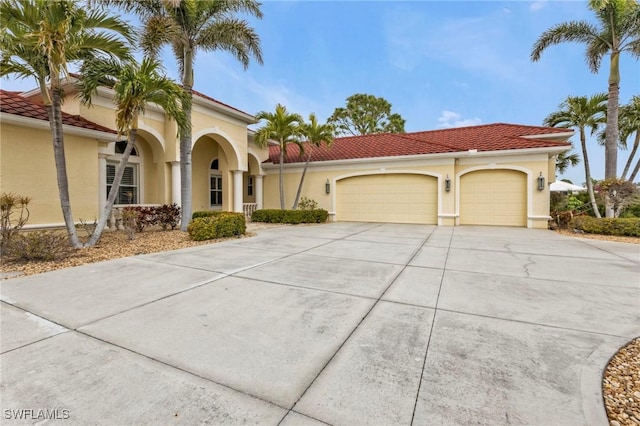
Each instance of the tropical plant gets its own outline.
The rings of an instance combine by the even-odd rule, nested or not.
[[[404,127],[405,121],[398,113],[391,113],[391,105],[386,99],[367,94],[354,94],[346,99],[346,108],[339,107],[335,109],[333,115],[328,119],[328,123],[334,127],[337,134],[344,135],[362,135],[380,133],[404,133]]]
[[[566,151],[559,154],[556,158],[556,171],[561,174],[565,173],[568,168],[576,166],[580,163],[580,158],[578,153],[573,152],[573,143],[571,151]]]
[[[124,21],[105,12],[70,0],[49,1],[45,0],[7,0],[0,3],[0,46],[2,57],[0,64],[0,76],[14,75],[20,78],[35,78],[39,87],[43,103],[47,110],[52,137],[57,181],[62,212],[70,242],[73,247],[81,247],[74,223],[71,206],[64,148],[61,106],[63,98],[63,79],[68,76],[68,63],[80,63],[85,60],[98,57],[120,59],[129,57],[129,45],[133,38],[130,28]]]
[[[590,70],[595,73],[599,70],[603,57],[608,54],[610,59],[608,86],[608,94],[605,157],[605,178],[615,178],[617,174],[617,161],[619,90],[620,76],[619,64],[621,52],[626,52],[636,57],[640,57],[640,4],[635,0],[589,0],[589,7],[595,14],[598,22],[598,26],[586,21],[572,21],[558,24],[543,33],[534,44],[531,55],[532,61],[538,61],[542,53],[547,47],[565,42],[578,42],[586,44],[586,50],[585,57]]]
[[[328,124],[319,124],[314,113],[311,113],[309,117],[309,122],[301,124],[301,132],[303,137],[306,138],[306,143],[301,146],[306,146],[306,149],[300,151],[300,156],[304,156],[306,150],[306,159],[299,183],[293,206],[293,210],[297,209],[305,177],[311,158],[313,147],[319,147],[324,144],[328,147],[332,146],[334,135],[334,127]]]
[[[101,0],[104,5],[116,5],[139,16],[144,26],[141,37],[141,43],[145,52],[153,57],[157,56],[162,46],[171,45],[180,69],[182,86],[190,100],[193,94],[194,78],[193,65],[198,51],[210,52],[220,50],[229,52],[247,68],[252,57],[262,64],[262,56],[259,37],[247,21],[234,17],[238,13],[247,13],[261,19],[260,3],[255,0],[175,0],[171,1],[161,0]],[[181,230],[186,231],[192,211],[192,131],[181,132],[180,141],[181,205],[183,215]],[[191,102],[187,102],[184,107],[187,122],[191,122]]]
[[[544,121],[544,125],[555,127],[574,127],[578,129],[581,144],[587,189],[589,194],[591,204],[596,217],[600,217],[593,189],[593,185],[591,177],[588,153],[586,142],[586,129],[590,128],[592,134],[597,131],[599,125],[605,122],[607,95],[603,93],[588,98],[585,96],[570,96],[560,104],[560,110],[552,113],[547,116]]]
[[[90,106],[92,97],[101,85],[112,87],[114,94],[113,101],[115,105],[116,125],[119,134],[127,136],[127,144],[117,169],[107,198],[107,202],[101,215],[95,230],[86,245],[91,246],[95,245],[101,236],[116,198],[125,167],[136,141],[139,117],[144,113],[147,106],[152,103],[162,108],[166,116],[177,122],[179,131],[190,131],[190,126],[182,107],[190,101],[180,86],[165,76],[161,66],[158,61],[145,57],[140,65],[134,61],[130,61],[124,64],[114,61],[99,60],[86,62],[82,69],[81,94],[81,100]]]
[[[298,114],[288,112],[285,106],[277,104],[274,113],[262,111],[256,115],[256,119],[266,121],[266,123],[256,131],[255,140],[256,144],[264,148],[268,146],[268,141],[272,140],[277,142],[279,146],[279,178],[280,206],[283,211],[285,207],[283,166],[287,148],[290,144],[295,143],[302,153],[304,149],[300,140],[302,133],[303,118]]]
[[[635,134],[632,148],[621,175],[621,179],[625,179],[629,171],[634,159],[640,145],[640,95],[634,95],[629,103],[620,108],[620,140],[627,146],[626,141]],[[629,177],[629,181],[634,181],[640,168],[640,159],[639,157]]]

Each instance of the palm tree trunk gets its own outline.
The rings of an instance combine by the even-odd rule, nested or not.
[[[301,192],[305,178],[309,163],[310,163],[311,154],[309,153],[307,156],[306,162],[304,167],[303,170],[299,184],[294,202],[293,206],[293,210],[297,209]]]
[[[135,143],[137,134],[137,129],[130,129],[128,142],[119,164],[118,165],[111,188],[108,195],[107,202],[100,217],[97,225],[88,242],[83,247],[93,247],[99,240],[103,231],[114,204],[124,172],[127,163]]]
[[[580,137],[581,145],[583,156],[583,162],[585,170],[585,175],[587,188],[592,208],[596,217],[599,218],[601,217],[595,198],[594,194],[593,185],[590,172],[590,168],[587,149],[586,142],[586,138],[585,134],[584,127],[580,127]]]
[[[284,191],[283,173],[284,153],[283,144],[281,140],[281,147],[279,155],[279,182],[280,198],[280,202],[281,210],[285,210]]]
[[[636,133],[633,147],[630,153],[627,161],[623,170],[621,177],[622,180],[625,180],[634,158],[640,144],[640,130],[637,130]],[[629,180],[633,181],[632,179]]]
[[[620,79],[619,68],[619,52],[613,49],[610,59],[610,68],[608,92],[607,111],[606,139],[605,146],[605,179],[613,178],[617,178],[617,155],[619,135],[618,122],[619,96],[619,83]],[[605,195],[606,217],[614,217],[614,212],[609,197]]]
[[[68,180],[64,147],[61,106],[61,89],[52,87],[52,103],[47,108],[53,139],[53,147],[58,188],[62,212],[71,245],[75,248],[82,247],[78,238],[71,209]]]
[[[192,152],[191,148],[192,142],[192,136],[191,131],[180,132],[180,161],[181,183],[181,208],[182,212],[181,227],[181,231],[187,231],[187,227],[192,213]],[[187,93],[190,101],[183,108],[186,117],[187,123],[191,123],[192,115],[192,100],[193,96],[192,89],[194,81],[193,76],[193,51],[187,48],[184,53],[184,69],[182,79],[183,88]]]
[[[629,179],[632,183],[635,179],[637,175],[640,170],[640,157],[637,161],[635,166],[629,178]]]

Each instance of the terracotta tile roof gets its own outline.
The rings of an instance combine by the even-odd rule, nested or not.
[[[475,149],[479,152],[534,148],[554,147],[559,146],[566,147],[570,146],[560,134],[572,131],[568,129],[496,123],[492,124],[399,134],[380,134],[335,138],[331,148],[323,146],[319,148],[305,145],[305,153],[310,149],[312,161],[327,161],[366,158],[405,156],[413,155],[464,152]],[[289,145],[285,158],[285,163],[292,163],[304,161],[299,155],[299,148],[295,145]],[[270,158],[266,162],[279,163],[279,146],[269,146]],[[559,133],[558,140],[528,138],[524,136],[536,136],[554,134]]]
[[[48,121],[47,109],[43,105],[35,103],[23,97],[17,92],[12,92],[0,89],[0,112],[41,120]],[[92,122],[80,116],[68,114],[63,112],[62,117],[63,124],[86,129],[116,134],[116,131]]]

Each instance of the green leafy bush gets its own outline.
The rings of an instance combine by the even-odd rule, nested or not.
[[[60,260],[65,258],[71,253],[72,248],[66,235],[60,232],[48,231],[36,231],[18,234],[14,236],[6,246],[3,254],[12,259],[32,261],[32,260],[43,261],[47,261]]]
[[[299,202],[298,207],[302,210],[313,210],[317,209],[318,204],[315,200],[307,198],[308,197],[302,197]]]
[[[222,211],[196,211],[192,213],[192,219],[194,219],[204,217],[213,217],[223,215],[230,212]]]
[[[328,217],[328,213],[325,209],[305,210],[286,210],[262,209],[254,212],[251,218],[253,222],[278,223],[294,224],[305,223],[322,223],[327,221]]]
[[[220,238],[230,237],[243,235],[246,230],[246,224],[244,214],[240,213],[224,212],[216,212],[216,215],[202,216],[194,218],[189,224],[187,230],[192,239],[198,241]]]
[[[636,203],[638,204],[633,204],[628,206],[624,209],[620,215],[620,217],[629,218],[634,218],[632,217],[640,218],[640,203]]]
[[[599,219],[587,216],[582,216],[574,218],[569,224],[569,227],[575,229],[583,231],[587,233],[607,235],[640,237],[640,218],[603,218]]]

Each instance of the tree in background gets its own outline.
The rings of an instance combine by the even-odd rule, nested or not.
[[[300,146],[307,145],[308,151],[306,155],[306,161],[301,176],[293,206],[293,210],[297,209],[303,184],[311,157],[311,150],[315,147],[319,147],[325,144],[328,148],[332,145],[334,137],[334,127],[328,124],[319,124],[314,113],[311,113],[309,117],[309,122],[301,124],[301,133],[304,138],[306,138],[306,143]],[[305,155],[304,150],[300,150],[300,156]]]
[[[634,95],[629,103],[620,108],[620,140],[624,142],[624,146],[627,147],[627,141],[631,136],[635,135],[633,145],[630,153],[621,175],[621,179],[625,180],[640,145],[640,95]],[[635,166],[629,176],[629,180],[633,182],[637,175],[640,169],[640,158],[638,158]]]
[[[190,123],[186,121],[186,116],[182,108],[189,100],[182,88],[172,80],[166,77],[159,62],[149,58],[144,58],[141,64],[131,61],[124,64],[114,61],[104,61],[100,60],[87,62],[83,65],[81,87],[81,98],[84,103],[91,105],[91,100],[99,86],[105,85],[114,89],[114,99],[116,119],[116,125],[119,135],[127,135],[127,144],[119,164],[116,169],[115,176],[108,195],[106,204],[95,229],[86,245],[90,247],[97,243],[104,229],[117,195],[125,167],[136,141],[139,116],[144,113],[147,106],[152,103],[162,108],[166,116],[176,121],[180,132],[190,131]]]
[[[65,156],[61,107],[63,98],[63,79],[68,76],[68,63],[79,63],[85,60],[98,57],[117,59],[129,58],[129,46],[133,39],[129,26],[123,21],[107,13],[70,0],[49,1],[45,0],[7,0],[0,3],[0,48],[2,55],[0,66],[0,76],[6,76],[12,74],[22,78],[35,78],[39,87],[43,103],[46,107],[52,136],[57,182],[62,212],[71,245],[77,248],[82,246],[77,234],[72,213]]]
[[[198,51],[210,52],[220,50],[229,52],[247,68],[252,57],[261,65],[262,57],[259,37],[247,21],[234,17],[239,13],[247,13],[261,19],[260,3],[254,0],[235,0],[231,1],[211,0],[144,0],[101,0],[104,5],[116,5],[127,11],[132,11],[139,16],[144,26],[141,37],[141,44],[146,53],[156,58],[162,46],[167,45],[171,46],[180,68],[182,86],[191,100],[194,81],[193,65]],[[190,131],[181,133],[180,144],[181,200],[182,214],[181,230],[186,231],[192,211],[192,135]],[[191,101],[184,108],[187,120],[191,124]]]
[[[561,174],[565,173],[568,168],[576,166],[580,163],[580,158],[578,153],[573,152],[573,143],[570,151],[563,152],[558,155],[556,159],[556,171]]]
[[[544,125],[554,127],[574,127],[578,129],[581,144],[586,183],[589,196],[592,208],[596,217],[600,217],[593,189],[593,184],[590,172],[590,167],[586,142],[586,129],[590,128],[592,134],[597,131],[598,127],[605,122],[605,118],[607,107],[607,94],[601,93],[588,98],[585,96],[570,96],[560,104],[560,110],[552,113],[547,116],[544,121]]]
[[[270,140],[276,141],[279,145],[279,180],[280,202],[281,210],[285,209],[283,170],[284,158],[286,154],[287,148],[290,144],[295,143],[302,152],[303,148],[300,139],[302,132],[303,118],[298,114],[288,112],[285,106],[277,104],[274,113],[262,111],[256,115],[256,119],[266,121],[266,123],[256,131],[255,138],[255,143],[264,148],[267,147]]]
[[[336,133],[340,135],[350,135],[354,136],[378,133],[404,133],[405,120],[397,113],[391,113],[391,104],[385,99],[366,94],[354,94],[346,99],[346,108],[339,107],[335,109],[333,114],[328,120],[328,124],[332,125],[335,129]]]
[[[625,51],[636,57],[640,57],[640,4],[635,0],[589,0],[589,8],[595,13],[598,23],[598,27],[587,21],[572,21],[558,24],[543,33],[534,44],[531,56],[532,61],[538,61],[542,53],[547,47],[565,42],[578,42],[586,44],[586,60],[591,72],[598,73],[603,57],[608,54],[610,59],[609,69],[606,137],[605,152],[605,178],[617,178],[617,154],[619,135],[618,119],[620,74],[619,67],[620,54]]]

